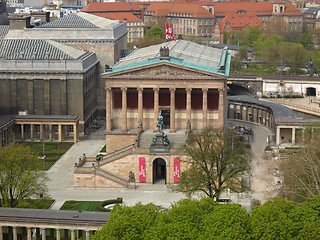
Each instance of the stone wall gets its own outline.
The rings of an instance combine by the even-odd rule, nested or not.
[[[80,187],[93,188],[100,187],[119,188],[121,187],[122,188],[125,187],[117,183],[106,178],[99,176],[101,175],[87,174],[74,174],[74,186],[76,187]]]
[[[136,134],[122,133],[118,133],[112,132],[114,133],[107,133],[106,136],[106,152],[107,154],[128,146],[136,143]]]

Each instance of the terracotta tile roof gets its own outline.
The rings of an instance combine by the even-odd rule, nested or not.
[[[137,2],[104,2],[93,2],[91,3],[90,3],[81,10],[81,11],[88,12],[120,12],[127,11],[125,12],[134,11],[140,11],[140,9]]]
[[[131,13],[95,13],[94,15],[102,17],[113,20],[118,20],[124,22],[122,21],[131,22],[143,22],[142,20]]]
[[[209,11],[202,7],[202,6],[204,2],[190,2],[178,1],[174,1],[172,2],[152,2],[149,7],[145,10],[145,14],[147,15],[160,16],[165,16],[169,15],[175,16],[178,14],[185,17],[188,15],[188,17],[209,18],[213,18],[213,16]]]
[[[226,24],[228,23],[230,24],[232,29],[235,30],[241,30],[246,27],[250,27],[263,24],[262,23],[262,20],[254,13],[242,13],[238,14],[234,13],[235,14],[230,14],[228,15],[219,22],[220,32],[222,33],[224,30]]]
[[[217,2],[214,6],[214,13],[216,17],[220,17],[225,16],[228,14],[237,12],[243,10],[241,11],[251,12],[255,12],[258,16],[263,15],[272,15],[273,7],[273,2],[221,2]],[[285,3],[285,11],[284,15],[302,15],[301,11],[294,6],[290,3]],[[280,1],[279,1],[276,3],[284,3]]]

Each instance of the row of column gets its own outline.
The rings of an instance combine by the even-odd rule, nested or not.
[[[112,88],[106,88],[106,123],[107,131],[112,131],[112,120],[111,113],[112,103],[111,105],[112,99]],[[175,94],[176,88],[170,88],[170,132],[176,132],[175,125]],[[121,127],[123,131],[127,131],[127,88],[121,88],[122,94],[122,114]],[[157,120],[159,113],[159,88],[153,88],[154,94],[154,126],[156,126]],[[208,104],[207,97],[208,89],[202,89],[203,95],[203,127],[207,127],[207,117],[208,111],[207,102]],[[192,89],[188,88],[190,89],[186,89],[186,121],[191,120],[191,95]],[[138,92],[138,119],[143,120],[143,88],[137,88]],[[224,100],[223,91],[219,89],[219,106]],[[219,112],[223,111],[219,108]],[[218,117],[220,118],[223,113]]]
[[[50,125],[43,124],[39,124],[40,128],[39,139],[42,140],[46,139],[47,127],[48,129],[49,136],[49,141],[51,141],[55,139],[55,126],[59,127],[58,128],[58,141],[61,142],[65,137],[65,131],[66,125],[62,125],[62,124],[55,125],[49,124]],[[38,136],[35,136],[35,130],[37,134],[36,128],[34,127],[39,125],[31,124],[19,124],[20,126],[20,134],[21,140],[25,140],[26,139],[25,132],[29,131],[29,136],[31,141],[33,141]],[[78,136],[78,132],[79,130],[77,124],[75,123],[76,124],[72,124],[73,128],[73,134],[74,142],[77,142]]]
[[[21,235],[22,240],[29,240],[33,239],[40,240],[46,240],[46,228],[39,228],[21,227],[22,232]],[[69,239],[74,240],[79,239],[83,237],[82,230],[74,229],[70,229],[70,239],[69,237],[69,229],[62,229],[64,230],[64,234],[63,238],[64,240],[68,240]],[[14,227],[8,227],[8,240],[18,240],[18,227],[12,226]],[[61,238],[61,229],[56,229],[50,228],[50,240],[55,240],[53,239],[60,240]],[[4,240],[4,235],[3,226],[0,226],[0,240]],[[88,240],[90,239],[90,232],[89,230],[85,230],[85,239]],[[34,232],[35,236],[34,238],[32,231],[33,229],[37,230]]]
[[[234,107],[233,114],[235,115],[234,118],[237,119],[238,119],[237,113],[238,115],[239,113],[239,119],[247,121],[255,122],[266,126],[270,128],[272,128],[272,113],[264,109],[260,109],[260,108],[247,105],[230,103],[228,108],[229,114],[228,112],[229,118],[231,114],[230,105],[233,105]],[[246,111],[245,120],[243,117],[243,108],[246,107]],[[251,108],[251,115],[249,112],[249,108]],[[238,105],[240,109],[238,112]],[[260,113],[261,111],[261,115]]]

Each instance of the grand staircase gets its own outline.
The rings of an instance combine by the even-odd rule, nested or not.
[[[96,174],[108,179],[121,185],[127,188],[129,187],[129,183],[127,179],[119,175],[105,169],[101,167],[118,160],[123,158],[137,151],[145,149],[149,149],[151,143],[153,138],[154,138],[155,134],[152,130],[147,130],[141,134],[138,138],[137,144],[133,144],[125,147],[114,152],[108,154],[104,156],[98,160],[95,158],[87,158],[82,160],[75,168],[75,173],[87,173]],[[178,131],[175,133],[171,133],[167,130],[164,131],[168,138],[170,142],[170,148],[178,149],[185,143],[187,138],[187,134],[182,130]],[[147,150],[143,152],[148,152]]]

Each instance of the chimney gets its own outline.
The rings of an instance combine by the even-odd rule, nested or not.
[[[12,29],[20,29],[29,28],[31,27],[30,22],[31,17],[30,16],[24,17],[26,16],[9,16],[9,28]]]

